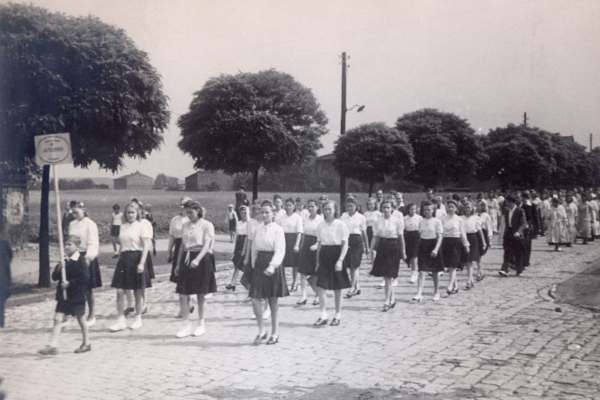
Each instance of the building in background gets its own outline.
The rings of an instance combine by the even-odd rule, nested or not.
[[[235,177],[231,175],[227,175],[219,171],[214,172],[208,171],[198,171],[193,174],[186,177],[185,180],[185,191],[226,191],[235,190],[234,185],[234,181]]]
[[[142,174],[138,170],[135,173],[118,178],[114,179],[114,189],[121,190],[150,190],[153,188],[154,180],[152,177]]]

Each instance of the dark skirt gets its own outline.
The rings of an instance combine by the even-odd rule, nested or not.
[[[249,296],[256,299],[264,299],[278,297],[284,297],[289,296],[289,292],[285,276],[285,272],[281,265],[276,268],[274,274],[271,276],[267,276],[264,272],[268,267],[271,260],[275,252],[259,251],[256,258],[252,279],[249,291]]]
[[[206,254],[200,261],[199,265],[194,268],[190,268],[191,263],[198,255],[200,251],[193,251],[189,253],[189,261],[185,262],[185,254],[179,269],[178,280],[176,288],[176,293],[185,295],[202,294],[206,294],[216,292],[217,288],[215,274],[215,267],[214,254]]]
[[[404,236],[406,252],[407,265],[410,269],[410,262],[417,256],[419,249],[420,235],[419,231],[405,231]]]
[[[62,313],[66,315],[77,316],[82,317],[85,313],[85,303],[72,303],[67,300],[67,301],[61,299],[57,301],[57,304],[55,310],[56,313]]]
[[[489,232],[485,229],[482,229],[482,231],[484,238],[486,247],[487,248],[483,249],[483,245],[484,244],[480,243],[480,256],[482,256],[486,254],[490,246]]]
[[[111,285],[111,287],[121,289],[144,289],[152,286],[151,283],[147,268],[145,268],[143,273],[137,273],[137,268],[142,256],[142,251],[126,251],[121,253],[117,262]]]
[[[149,251],[147,258],[146,259],[146,267],[150,279],[155,279],[155,274],[153,266],[152,257]]]
[[[380,238],[378,244],[376,256],[370,274],[377,277],[397,278],[398,276],[400,257],[400,251],[398,243],[398,239],[392,239]]]
[[[306,235],[303,237],[303,241],[301,250],[300,255],[299,272],[305,275],[310,276],[314,274],[316,266],[316,257],[317,251],[310,250],[310,247],[317,243],[317,237],[310,235]]]
[[[421,272],[440,272],[444,270],[444,261],[442,255],[438,253],[437,257],[432,257],[431,253],[434,249],[438,239],[420,239],[417,256],[418,258],[418,270]]]
[[[461,262],[465,263],[468,262],[480,262],[481,256],[481,247],[479,234],[477,233],[467,233],[467,241],[468,239],[470,249],[469,252],[463,251],[461,259]]]
[[[244,287],[245,289],[249,291],[251,286],[252,281],[254,272],[254,269],[251,264],[252,263],[248,263],[248,264],[244,266],[244,270],[241,279],[240,277],[240,282]]]
[[[445,268],[455,269],[460,267],[461,257],[463,250],[463,246],[460,238],[448,237],[444,237],[442,242],[441,249],[441,253],[443,260],[443,264]]]
[[[296,242],[298,233],[285,233],[286,250],[284,258],[281,265],[284,267],[298,267],[299,263],[300,253],[295,253],[294,249]]]
[[[321,288],[328,290],[340,290],[350,288],[351,284],[345,263],[343,261],[343,266],[341,271],[335,271],[335,266],[340,256],[342,247],[339,245],[333,245],[331,246],[321,246],[319,253],[319,267],[316,273],[317,278],[316,285]]]
[[[101,274],[99,265],[97,257],[90,262],[89,267],[90,277],[88,281],[88,289],[93,289],[104,286],[102,284]],[[81,255],[85,256],[86,252],[80,252]],[[70,314],[73,315],[75,314]]]
[[[373,231],[373,227],[371,226],[367,226],[367,230],[366,230],[368,242],[369,247],[371,246],[373,237],[374,235]]]
[[[173,253],[172,266],[170,278],[170,282],[177,283],[177,276],[175,275],[175,271],[177,264],[179,252],[182,243],[182,239],[180,238],[175,238],[174,241],[174,248]]]
[[[247,235],[237,235],[236,241],[233,255],[232,260],[235,268],[241,271],[245,270],[244,269],[244,258],[242,255],[242,253],[245,242]]]
[[[344,260],[347,267],[353,269],[359,268],[362,260],[362,256],[364,251],[364,246],[361,234],[350,234],[348,242],[348,250]]]
[[[237,221],[234,219],[229,219],[229,231],[230,233],[234,233],[236,231]]]

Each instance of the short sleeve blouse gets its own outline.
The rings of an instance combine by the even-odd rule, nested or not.
[[[182,244],[185,251],[201,251],[204,244],[208,242],[211,248],[214,240],[214,227],[212,223],[203,219],[200,219],[195,222],[189,221],[184,224],[183,231]]]
[[[78,248],[78,252],[86,252],[86,258],[91,259],[96,258],[99,252],[99,238],[97,225],[89,217],[85,217],[81,220],[76,219],[70,222],[69,227],[69,235],[79,236],[81,242]]]
[[[319,224],[317,228],[317,240],[323,245],[341,245],[343,242],[348,240],[349,234],[347,225],[343,222],[338,219],[334,219],[334,221],[330,224],[324,221]]]
[[[419,231],[421,239],[426,239],[424,240],[432,239],[436,239],[438,234],[443,234],[443,229],[442,222],[438,219],[433,217],[428,219],[426,218],[422,218],[419,223]]]
[[[303,224],[304,233],[305,235],[316,236],[317,236],[317,229],[319,225],[324,219],[322,215],[317,214],[314,219],[310,219],[310,217],[306,219],[303,220],[304,226]]]
[[[482,225],[482,221],[480,217],[477,215],[471,215],[470,217],[466,217],[464,215],[460,217],[463,221],[465,232],[466,233],[475,233],[481,230]]]
[[[382,238],[391,239],[395,239],[404,234],[405,225],[403,219],[391,216],[388,218],[382,218],[376,221],[374,227],[374,235]]]
[[[419,229],[419,223],[424,218],[415,213],[415,215],[411,217],[410,215],[404,216],[405,231],[410,232],[418,231]]]
[[[456,215],[451,216],[447,215],[442,218],[443,231],[444,237],[454,237],[456,238],[461,237],[461,233],[464,233],[464,226],[462,218]]]
[[[361,214],[356,211],[352,217],[346,211],[341,215],[340,220],[346,224],[348,228],[349,234],[360,234],[366,230],[366,221],[365,217]]]
[[[364,215],[366,222],[367,227],[371,226],[372,228],[374,225],[375,221],[382,217],[382,213],[377,210],[373,210],[375,211],[365,211],[363,215]]]
[[[143,250],[143,239],[150,239],[152,236],[150,232],[143,226],[141,221],[135,221],[131,223],[124,223],[121,225],[119,239],[121,243],[121,252],[132,251],[139,251]]]
[[[302,217],[297,213],[293,213],[289,216],[284,211],[284,214],[275,217],[275,222],[283,228],[284,233],[303,233],[303,226]]]
[[[248,230],[248,221],[245,221],[240,219],[240,220],[237,221],[236,226],[236,234],[241,236],[242,235],[247,235]]]
[[[175,238],[182,238],[183,234],[183,226],[187,221],[188,223],[189,219],[187,216],[178,215],[174,217],[173,217],[171,221],[169,231],[169,235],[173,236]]]

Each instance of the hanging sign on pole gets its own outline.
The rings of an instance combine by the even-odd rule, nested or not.
[[[62,282],[67,282],[64,260],[64,250],[62,226],[61,221],[60,198],[58,184],[59,179],[56,173],[55,164],[68,164],[72,163],[72,155],[71,148],[70,133],[58,133],[52,134],[35,136],[36,161],[38,165],[42,166],[47,165],[51,165],[54,178],[54,184],[56,199],[56,205],[59,245],[61,272]],[[63,289],[63,299],[67,299],[66,289]]]

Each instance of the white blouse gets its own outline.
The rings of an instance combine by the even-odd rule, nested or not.
[[[388,217],[390,218],[382,218],[376,221],[374,227],[374,235],[381,238],[390,239],[396,239],[404,234],[405,225],[403,219],[397,218],[393,216]]]
[[[481,219],[481,228],[486,230],[489,238],[493,237],[493,222],[491,216],[487,213],[484,212],[479,214],[479,218]]]
[[[285,211],[283,215],[279,215],[275,217],[275,222],[283,228],[284,233],[303,233],[303,224],[302,217],[297,213],[292,213],[289,217]]]
[[[438,219],[433,217],[428,219],[426,218],[422,218],[419,223],[419,231],[421,239],[426,239],[424,240],[432,239],[436,239],[438,234],[443,234],[443,229],[442,222]]]
[[[247,235],[248,222],[240,219],[240,220],[237,221],[236,226],[236,234],[239,235]]]
[[[189,218],[186,216],[178,215],[174,217],[173,217],[171,221],[169,231],[169,235],[173,236],[175,238],[182,238],[183,234],[183,227],[185,223],[189,221]]]
[[[252,240],[256,228],[262,224],[262,221],[258,221],[257,219],[253,218],[248,221],[247,228],[247,236],[248,240]]]
[[[124,223],[121,225],[119,238],[121,245],[121,252],[130,251],[139,251],[143,250],[143,239],[152,239],[152,231],[148,229],[147,225],[137,220],[131,223]]]
[[[324,219],[322,215],[317,214],[314,219],[310,219],[310,217],[306,219],[303,220],[304,224],[303,225],[304,234],[306,235],[317,236],[317,229],[320,223],[324,221]]]
[[[418,231],[419,229],[419,224],[423,217],[415,213],[415,214],[412,218],[408,215],[404,217],[405,231]]]
[[[209,244],[209,253],[214,245],[214,227],[212,223],[203,219],[199,219],[195,222],[189,221],[183,225],[183,229],[182,244],[184,251],[200,251],[206,242]]]
[[[112,225],[115,226],[120,226],[122,223],[123,215],[124,214],[120,212],[118,213],[113,213],[112,216]]]
[[[348,241],[349,234],[347,225],[343,222],[338,219],[334,219],[334,221],[330,224],[324,221],[319,224],[317,228],[317,240],[323,245],[341,245],[343,241]]]
[[[297,212],[301,217],[302,219],[306,219],[309,218],[310,214],[310,212],[306,209],[302,209],[301,211]]]
[[[367,227],[371,226],[372,228],[374,225],[375,221],[382,217],[382,213],[377,210],[373,210],[375,211],[365,211],[363,214],[365,218]]]
[[[274,218],[275,219],[277,219],[279,217],[287,214],[285,210],[283,208],[278,211],[273,210]]]
[[[391,214],[393,216],[400,219],[403,219],[404,216],[402,212],[397,210],[393,210]]]
[[[95,259],[98,255],[99,251],[99,239],[97,226],[89,217],[85,217],[80,221],[76,219],[70,222],[68,231],[70,235],[74,235],[79,237],[81,241],[80,245],[78,247],[78,252],[86,252],[86,259],[91,260]]]
[[[471,215],[470,217],[466,217],[464,215],[460,217],[463,221],[465,232],[466,233],[475,233],[481,230],[482,225],[482,221],[480,217],[477,215]]]
[[[277,267],[281,264],[285,255],[286,248],[285,235],[282,227],[275,223],[270,223],[267,225],[261,224],[257,226],[253,233],[252,242],[252,265],[256,265],[256,259],[259,251],[273,251],[274,253],[269,265]]]
[[[460,238],[464,246],[468,246],[469,244],[467,240],[464,226],[463,219],[455,214],[454,216],[447,215],[442,218],[443,232],[444,237],[453,238]]]
[[[340,220],[346,224],[348,228],[349,234],[360,234],[365,231],[367,226],[365,217],[361,214],[356,211],[352,217],[346,211],[341,215]]]

